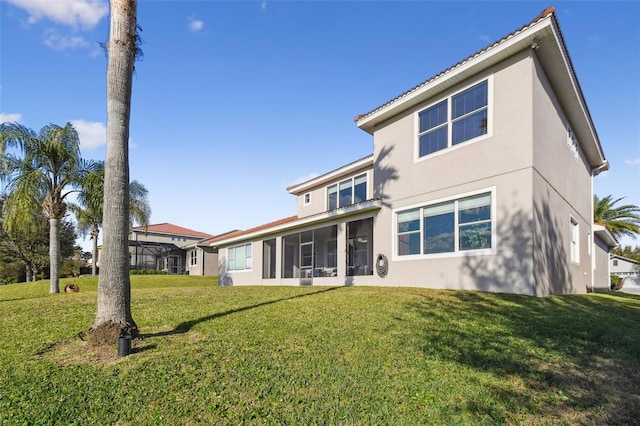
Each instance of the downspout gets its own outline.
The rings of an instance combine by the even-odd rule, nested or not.
[[[604,162],[599,166],[595,168],[591,169],[591,177],[590,181],[591,185],[591,227],[590,225],[591,233],[591,291],[593,294],[595,291],[595,275],[596,261],[595,238],[594,225],[595,223],[593,197],[594,199],[594,186],[593,181],[595,176],[599,175],[603,170],[607,170],[609,167],[608,161],[604,159]],[[607,259],[607,263],[609,266],[609,259]]]
[[[205,274],[205,252],[203,248],[200,248],[200,250],[202,254],[202,260],[201,265],[202,263],[201,270],[201,276],[204,276]]]

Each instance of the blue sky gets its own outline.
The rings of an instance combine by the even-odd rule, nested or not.
[[[523,2],[244,1],[240,2],[139,0],[138,21],[142,29],[144,59],[137,63],[133,89],[130,152],[131,178],[141,182],[149,189],[153,223],[168,222],[213,234],[255,226],[296,213],[295,197],[284,188],[371,154],[372,137],[354,125],[354,116],[373,109],[531,21],[546,7],[553,5],[611,170],[595,178],[595,194],[626,197],[625,202],[640,204],[640,2]],[[98,45],[108,38],[108,2],[100,0],[0,0],[0,121],[17,121],[37,131],[48,123],[73,122],[80,133],[83,157],[104,160],[106,139],[106,57]]]

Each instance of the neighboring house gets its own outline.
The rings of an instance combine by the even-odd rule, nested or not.
[[[607,255],[612,240],[598,236],[598,250],[594,253],[594,242],[592,178],[608,166],[554,12],[551,7],[530,23],[368,113],[356,117],[356,125],[373,136],[373,154],[288,189],[298,199],[297,215],[258,227],[213,238],[209,245],[219,250],[219,277],[221,285],[293,285],[298,284],[407,286],[446,289],[465,289],[537,295],[585,292],[595,290],[597,258]]]
[[[618,276],[624,279],[623,284],[624,287],[636,286],[640,286],[640,262],[629,258],[613,254],[610,257],[610,273]]]
[[[203,247],[200,242],[213,238],[213,235],[193,230],[168,223],[161,223],[152,225],[135,227],[131,231],[129,238],[130,269],[140,269],[163,270],[168,274],[216,275],[218,266],[206,268],[205,264],[218,265],[217,250],[207,245]],[[100,260],[101,246],[97,256]]]

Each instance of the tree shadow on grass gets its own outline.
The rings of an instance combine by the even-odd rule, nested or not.
[[[420,324],[413,341],[428,358],[452,362],[481,373],[488,373],[495,379],[483,384],[487,398],[462,400],[457,403],[461,411],[469,411],[479,416],[489,416],[499,422],[537,421],[582,424],[640,424],[636,414],[640,411],[640,330],[637,325],[640,317],[640,298],[614,294],[606,295],[552,296],[543,298],[515,295],[493,295],[475,292],[452,292],[436,298],[428,296],[407,306],[410,311],[418,314]]]
[[[163,332],[144,334],[139,335],[142,339],[146,338],[167,336],[186,333],[198,324],[209,321],[229,315],[266,306],[289,300],[312,296],[336,290],[342,287],[331,287],[328,288],[312,292],[289,297],[262,302],[248,306],[245,306],[229,310],[223,312],[219,312],[203,317],[196,319],[183,322],[178,325],[172,330]]]

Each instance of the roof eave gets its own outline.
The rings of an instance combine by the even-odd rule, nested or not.
[[[616,237],[611,232],[606,226],[596,223],[594,225],[594,234],[609,247],[612,248],[618,247],[620,244]]]
[[[368,156],[349,164],[322,175],[299,184],[293,185],[287,188],[288,192],[294,195],[298,195],[315,187],[317,187],[332,181],[371,167],[373,166],[373,156],[372,154]]]
[[[305,217],[268,228],[240,235],[211,243],[209,247],[217,248],[227,246],[232,244],[251,240],[269,235],[281,233],[284,231],[294,230],[299,228],[332,220],[339,217],[344,217],[375,210],[379,210],[382,206],[382,200],[375,199],[364,202],[339,209],[328,211],[315,215]]]
[[[554,67],[554,63],[545,63],[546,56],[542,54],[538,56],[545,70],[549,74],[549,78],[554,90],[558,95],[558,99],[562,106],[589,164],[593,169],[608,170],[609,166],[605,156],[594,124],[562,34],[557,20],[554,16],[551,21],[554,41],[553,48],[562,58],[562,67]],[[553,52],[547,56],[552,57]]]

